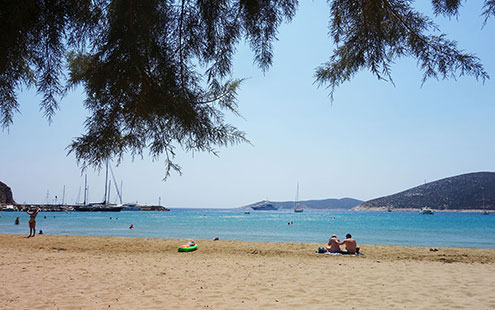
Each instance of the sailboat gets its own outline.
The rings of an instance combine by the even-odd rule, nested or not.
[[[85,211],[87,212],[92,211],[92,207],[91,206],[87,204],[87,199],[88,193],[87,195],[88,190],[87,181],[87,175],[86,173],[85,178],[83,199],[83,203],[81,204],[76,202],[76,206],[74,206],[74,210],[77,211]],[[78,199],[79,201],[79,197],[78,195]]]
[[[87,189],[85,180],[85,192],[84,205],[80,206],[76,206],[73,208],[77,211],[96,212],[119,212],[122,210],[122,206],[115,205],[109,203],[110,197],[110,184],[108,178],[108,170],[109,166],[107,159],[106,166],[105,191],[104,199],[102,203],[92,203],[86,204],[86,191]]]
[[[123,203],[123,198],[122,200],[123,192],[123,183],[121,180],[120,190],[120,192],[117,186],[117,183],[112,169],[110,166],[110,170],[117,194],[119,198],[120,204],[116,205],[119,207],[122,207],[121,211],[142,211],[142,210],[138,205],[137,203]]]
[[[299,183],[297,183],[297,187],[295,200],[294,205],[294,212],[298,212],[297,213],[303,212],[304,208],[303,210],[302,206],[298,205],[299,193]]]

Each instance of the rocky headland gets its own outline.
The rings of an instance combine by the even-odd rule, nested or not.
[[[15,204],[15,202],[13,199],[13,195],[10,187],[0,181],[0,204]]]

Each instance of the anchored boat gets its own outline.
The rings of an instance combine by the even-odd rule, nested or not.
[[[428,207],[423,207],[420,211],[421,214],[433,215],[434,213],[432,209]]]

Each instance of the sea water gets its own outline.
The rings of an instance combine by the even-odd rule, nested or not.
[[[386,212],[366,211],[306,210],[302,213],[295,213],[291,211],[251,211],[247,215],[243,209],[173,209],[169,212],[130,211],[116,212],[42,212],[38,214],[36,228],[46,234],[65,235],[170,238],[202,240],[217,238],[227,240],[282,242],[326,243],[331,234],[337,234],[342,240],[348,232],[361,244],[462,247],[473,248],[495,248],[495,213],[488,215],[477,213],[437,212],[433,215],[424,215],[417,212]],[[17,234],[29,234],[28,224],[29,215],[22,212],[0,212],[0,233]],[[15,217],[20,217],[20,225],[14,225]],[[135,229],[128,229],[132,223]]]

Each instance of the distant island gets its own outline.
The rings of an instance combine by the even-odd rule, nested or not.
[[[351,209],[361,204],[363,201],[351,198],[343,198],[341,199],[330,199],[316,200],[298,201],[298,206],[302,207],[305,209]],[[269,203],[279,210],[289,210],[294,208],[294,201],[285,201],[281,202],[269,201]],[[240,208],[247,209],[251,209],[252,206],[258,205],[263,203],[264,201],[253,203]]]
[[[482,210],[495,211],[495,172],[475,172],[456,176],[443,179],[422,185],[391,195],[370,200],[365,202],[352,198],[330,199],[298,201],[298,206],[308,209],[337,209],[346,210],[350,209],[357,210],[418,210],[424,207],[428,207],[435,210],[456,211],[466,210],[469,211]],[[5,184],[0,181],[0,205],[12,204],[16,206],[11,189]],[[272,201],[267,202],[278,210],[289,210],[294,208],[294,201],[284,201],[280,202]],[[252,206],[263,204],[264,200],[241,207],[243,209],[251,209]]]
[[[474,172],[446,178],[425,184],[391,195],[370,200],[365,202],[352,198],[332,199],[297,201],[299,205],[306,209],[340,209],[344,210],[348,209],[359,210],[419,210],[424,207],[428,207],[434,210],[457,211],[479,211],[484,210],[491,211],[495,211],[495,172]],[[279,210],[289,210],[294,208],[294,201],[285,201],[281,202],[271,201],[260,201],[241,207],[244,209],[251,209],[251,207],[267,202]]]
[[[428,207],[435,210],[452,210],[456,211],[465,210],[495,210],[495,172],[477,172],[475,173],[469,173],[443,179],[415,187],[396,194],[367,201],[354,208],[354,210],[390,210],[420,209],[423,207]]]

